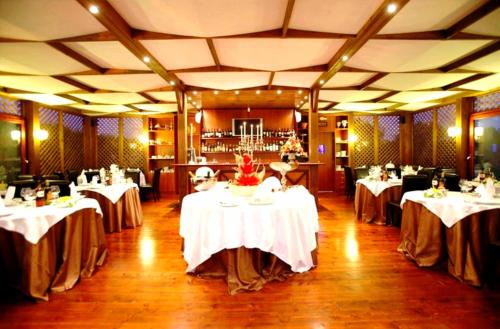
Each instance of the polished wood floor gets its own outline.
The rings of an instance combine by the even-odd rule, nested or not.
[[[500,328],[500,290],[489,288],[476,289],[462,284],[448,275],[444,269],[430,270],[418,268],[396,251],[400,234],[397,228],[363,224],[355,222],[352,202],[347,202],[343,196],[328,195],[322,195],[320,202],[319,267],[306,273],[295,275],[284,282],[270,282],[260,291],[229,296],[224,281],[199,279],[186,274],[180,248],[181,240],[178,234],[180,212],[172,206],[174,199],[162,198],[161,202],[146,202],[143,207],[145,220],[142,227],[108,235],[109,258],[105,264],[92,278],[81,281],[71,291],[50,294],[50,301],[35,303],[11,294],[0,296],[0,328],[251,328]]]

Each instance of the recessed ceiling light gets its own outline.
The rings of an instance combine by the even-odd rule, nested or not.
[[[219,92],[218,90],[214,90],[213,92],[216,96]]]
[[[275,92],[279,95],[282,94],[282,90],[280,89],[279,89]]]
[[[93,14],[98,14],[99,12],[99,7],[96,6],[96,5],[92,5],[89,7],[89,11]]]
[[[305,102],[301,100],[300,103],[301,105]]]
[[[240,93],[239,90],[236,90],[235,93],[237,95]]]
[[[193,95],[197,95],[197,91],[193,91]]]
[[[256,94],[260,94],[262,92],[260,90],[256,90]]]
[[[201,105],[197,105],[196,107],[197,109],[201,109]]]
[[[391,14],[395,12],[397,9],[397,5],[393,3],[392,3],[388,5],[387,9],[388,13],[392,13]]]
[[[323,85],[321,84],[324,84],[325,81],[324,80],[320,80],[319,83],[319,84]]]
[[[144,55],[143,60],[145,63],[149,63],[150,61],[150,57],[149,56],[145,56]]]
[[[175,85],[175,81],[171,80],[173,81],[170,81],[170,85],[173,86]]]
[[[304,95],[304,99],[307,100],[308,98],[307,94],[305,97]]]
[[[188,101],[191,101],[192,97],[190,96],[188,96],[187,100],[188,98]]]
[[[192,104],[195,105],[197,104],[196,101],[193,101]]]
[[[348,55],[344,55],[343,57],[342,55],[342,61],[346,62],[349,58],[349,56]]]
[[[298,94],[302,94],[303,92],[304,91],[300,90],[299,89]]]

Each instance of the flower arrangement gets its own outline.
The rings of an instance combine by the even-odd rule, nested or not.
[[[281,148],[281,154],[282,156],[286,154],[292,153],[296,153],[298,155],[302,155],[304,151],[301,145],[299,138],[298,138],[294,135],[290,136],[283,146]]]
[[[235,154],[236,161],[237,165],[235,177],[235,185],[244,186],[254,186],[259,184],[262,180],[264,176],[265,172],[264,166],[261,171],[258,171],[259,167],[248,153],[245,153],[242,155]]]

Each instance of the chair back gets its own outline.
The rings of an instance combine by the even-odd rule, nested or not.
[[[424,168],[418,171],[417,175],[426,175],[427,177],[427,188],[430,188],[432,185],[432,180],[437,173],[437,168],[431,167],[426,167],[428,168]]]
[[[445,174],[443,175],[450,174],[457,174],[457,172],[455,168],[443,168],[440,170],[440,174]]]
[[[24,180],[16,180],[12,182],[12,185],[15,186],[16,190],[15,188],[14,198],[18,198],[22,196],[20,196],[21,190],[22,188],[26,188],[28,187],[33,189],[36,187],[37,183],[32,179],[26,179]]]
[[[154,194],[159,196],[160,186],[160,180],[161,168],[154,169],[152,184]]]
[[[60,180],[60,177],[57,175],[42,175],[42,178],[41,176],[42,181],[51,180]]]
[[[136,186],[140,186],[140,171],[136,170],[131,170],[127,169],[125,172],[125,178],[131,178],[134,183],[138,185]]]
[[[50,186],[59,186],[60,191],[59,196],[69,196],[70,194],[70,190],[69,186],[70,182],[71,181],[55,179],[57,180],[47,180],[44,182]]]
[[[64,173],[65,172],[60,171],[56,171],[51,175],[53,175],[57,176],[59,180],[64,180],[66,179]]]
[[[348,166],[344,166],[344,185],[346,194],[349,195],[354,194],[355,184],[354,186],[355,183],[353,175],[352,168]]]
[[[410,191],[419,190],[425,190],[430,187],[426,184],[428,184],[428,179],[427,175],[405,175],[404,177],[403,175],[402,188],[401,195],[405,195],[403,194]]]
[[[401,168],[386,168],[386,169],[388,176],[391,176],[391,173],[394,172],[398,178],[401,178]]]
[[[21,175],[17,175],[17,179],[15,179],[19,181],[24,180],[35,180],[35,176],[34,175],[26,174],[19,174]]]
[[[89,171],[85,172],[85,174],[88,183],[92,182],[92,178],[95,176],[99,177],[98,178],[98,183],[100,183],[100,172],[98,171]]]
[[[357,167],[359,168],[355,168],[355,180],[361,179],[367,177],[369,174],[369,169],[367,168]]]
[[[450,191],[461,191],[459,184],[460,178],[460,176],[456,174],[446,173],[445,172],[444,179],[445,188]]]
[[[72,169],[68,169],[67,172],[68,180],[76,185],[77,183],[77,179],[80,174],[81,171]]]

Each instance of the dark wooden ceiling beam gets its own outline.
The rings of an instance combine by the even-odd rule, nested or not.
[[[473,24],[490,13],[497,9],[500,5],[500,1],[496,0],[489,0],[478,8],[460,20],[444,31],[444,37],[448,39],[452,38],[464,29]]]
[[[48,45],[57,50],[63,54],[86,66],[92,70],[93,70],[99,73],[102,73],[106,70],[84,56],[75,51],[62,43],[58,42],[47,42]]]
[[[372,100],[370,101],[377,103],[382,101],[390,97],[399,93],[400,93],[400,91],[394,90],[392,91],[390,91],[383,95],[379,97]]]
[[[120,42],[133,54],[142,61],[145,56],[149,57],[149,62],[145,63],[149,68],[170,84],[174,84],[175,89],[183,90],[183,85],[176,75],[166,70],[158,60],[138,41],[132,38],[132,29],[128,24],[108,2],[104,0],[76,0],[87,10],[91,5],[95,5],[99,7],[99,13],[93,16],[107,29],[115,35]]]
[[[321,111],[326,111],[330,110],[334,107],[340,103],[337,102],[329,102],[331,103],[321,109]]]
[[[477,74],[473,76],[460,80],[450,84],[446,85],[441,88],[444,90],[449,90],[453,88],[455,88],[467,83],[472,82],[477,80],[482,79],[489,76],[493,74],[494,73],[484,73],[480,74]]]
[[[357,89],[362,90],[366,89],[369,86],[379,80],[388,75],[390,73],[381,72],[376,74],[358,86],[357,85]]]
[[[267,89],[269,89],[270,90],[272,86],[275,73],[276,72],[270,72],[270,76],[269,77]]]
[[[160,102],[159,101],[148,94],[144,92],[139,92],[138,94],[149,101],[156,104]]]
[[[221,67],[219,59],[216,51],[215,46],[212,39],[211,38],[207,38],[206,41],[215,64],[216,70],[219,71],[220,71],[220,67]]]
[[[470,63],[478,59],[493,53],[500,50],[500,41],[497,40],[476,51],[461,58],[440,68],[444,72],[448,72]]]
[[[102,41],[116,41],[118,40],[116,36],[112,33],[108,31],[104,31],[102,32],[84,35],[65,38],[55,39],[49,41],[51,42],[81,42]]]
[[[284,38],[286,37],[289,25],[290,19],[292,14],[295,1],[296,0],[288,0],[286,9],[284,19],[282,26],[282,35],[280,35]]]
[[[93,93],[97,91],[97,89],[89,86],[85,84],[66,76],[62,75],[53,75],[51,77],[80,89],[84,90],[88,92]]]
[[[347,56],[350,58],[372,37],[378,33],[401,9],[410,0],[385,0],[368,20],[360,30],[356,38],[347,40],[344,44],[328,63],[329,67],[329,70],[320,76],[312,87],[320,87],[321,85],[320,81],[326,82],[337,72],[344,66],[345,62],[342,56]],[[398,10],[394,13],[388,13],[387,8],[389,4],[395,4]]]
[[[54,95],[58,96],[72,101],[74,101],[73,102],[85,105],[89,104],[89,102],[74,96],[67,94],[59,93]]]

